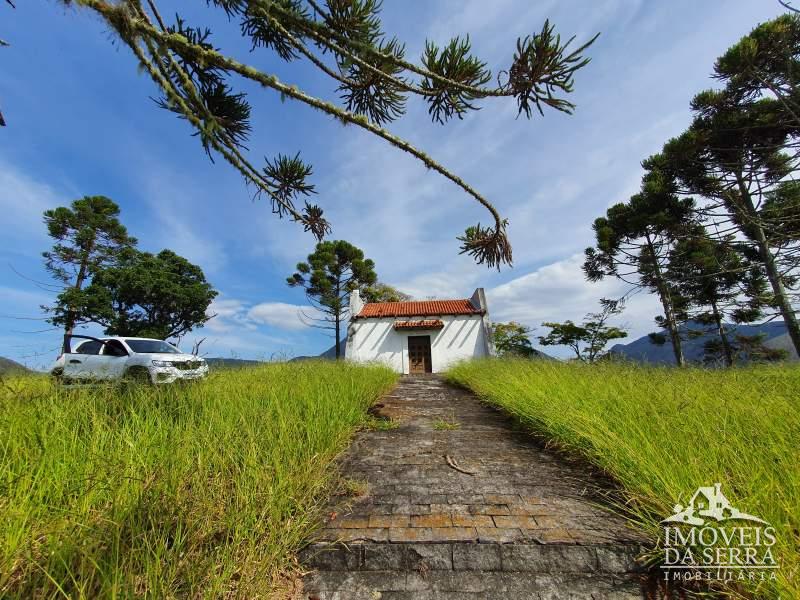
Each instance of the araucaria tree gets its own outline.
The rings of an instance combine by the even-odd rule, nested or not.
[[[552,330],[545,336],[539,336],[539,344],[546,346],[556,346],[561,345],[569,347],[575,354],[576,358],[584,362],[593,363],[603,356],[604,349],[611,340],[627,337],[627,333],[621,328],[607,325],[608,320],[622,312],[624,304],[621,300],[600,299],[601,308],[600,312],[587,314],[583,323],[578,325],[569,320],[563,323],[545,322],[541,325]]]
[[[783,318],[794,345],[800,350],[800,330],[790,293],[800,256],[796,237],[786,235],[779,216],[783,207],[776,204],[766,214],[767,198],[787,196],[780,192],[788,185],[783,181],[796,169],[795,158],[782,150],[789,141],[786,128],[774,122],[773,115],[780,102],[763,98],[751,107],[730,105],[723,92],[706,92],[695,97],[694,105],[699,114],[687,132],[666,144],[663,154],[649,159],[671,170],[687,192],[704,198],[701,209],[713,224],[715,231],[734,232],[745,239],[755,250],[772,292],[770,303]]]
[[[691,200],[678,197],[672,180],[657,170],[649,170],[644,177],[640,192],[631,197],[627,203],[619,203],[608,209],[606,216],[596,219],[593,226],[596,238],[596,247],[586,248],[585,255],[584,272],[590,281],[598,281],[610,275],[630,284],[633,289],[640,288],[658,294],[664,312],[655,320],[667,330],[677,365],[685,365],[679,327],[682,313],[681,300],[676,290],[664,273],[672,243],[693,221],[693,204]]]
[[[122,252],[116,264],[99,271],[86,291],[87,297],[94,299],[95,312],[90,316],[93,321],[104,326],[108,335],[154,337],[159,339],[180,338],[192,330],[201,327],[213,316],[207,313],[209,305],[218,294],[207,281],[201,268],[170,250],[165,249],[156,254],[130,249]]]
[[[349,293],[356,290],[363,291],[368,289],[377,282],[377,276],[374,270],[374,261],[364,258],[364,252],[344,240],[318,242],[314,252],[308,256],[307,262],[298,263],[296,272],[286,280],[290,287],[303,287],[310,303],[322,316],[309,318],[313,325],[325,329],[333,330],[335,341],[335,354],[337,361],[340,357],[340,344],[342,324],[349,318]]]
[[[88,321],[87,308],[94,308],[94,296],[86,294],[86,286],[99,271],[115,263],[122,250],[135,246],[136,239],[128,235],[126,228],[118,221],[119,207],[111,200],[103,196],[86,196],[73,202],[70,207],[61,207],[45,211],[44,220],[50,236],[56,241],[51,250],[43,253],[46,269],[63,287],[53,307],[46,307],[52,316],[48,319],[52,324],[64,328],[63,352],[68,350],[69,336],[73,333],[75,326]]]
[[[726,366],[733,366],[736,356],[735,332],[727,331],[726,318],[738,323],[751,322],[761,317],[766,294],[766,282],[760,268],[749,261],[740,251],[740,246],[731,235],[717,240],[710,235],[701,227],[676,242],[670,251],[666,276],[671,285],[682,296],[686,317],[698,324],[711,326],[719,338],[709,340],[704,347],[706,362],[714,362],[719,355]]]
[[[797,107],[798,87],[794,77],[800,63],[800,16],[792,13],[759,26],[718,60],[715,67],[715,77],[726,85],[723,89],[705,91],[695,96],[691,104],[695,117],[689,130],[666,144],[662,153],[645,162],[667,171],[680,183],[681,192],[697,196],[700,215],[706,220],[708,230],[733,235],[751,248],[769,285],[770,296],[767,303],[784,321],[794,346],[800,352],[800,327],[795,310],[797,274],[800,267],[800,237],[797,232],[800,221],[800,194],[794,176],[798,169],[800,130]]]
[[[384,127],[404,114],[410,96],[426,102],[432,122],[443,124],[480,107],[481,101],[492,98],[514,98],[519,112],[527,117],[548,107],[570,114],[575,106],[559,95],[572,92],[575,72],[590,62],[583,54],[596,37],[577,47],[572,47],[573,37],[564,42],[547,20],[539,32],[518,40],[512,55],[495,76],[483,61],[473,54],[469,37],[456,37],[442,47],[428,40],[419,62],[407,61],[405,43],[383,31],[378,0],[207,0],[210,4],[240,22],[242,36],[254,50],[265,50],[284,62],[306,61],[335,87],[338,103],[312,95],[296,86],[282,82],[275,74],[250,66],[214,46],[210,28],[193,26],[177,15],[173,23],[166,23],[153,0],[62,0],[66,5],[78,5],[99,14],[122,44],[131,50],[140,67],[153,80],[161,95],[160,105],[189,122],[209,156],[221,156],[241,173],[246,183],[254,186],[255,194],[269,199],[274,212],[298,222],[320,240],[331,229],[320,207],[306,200],[316,190],[307,180],[313,171],[297,154],[279,155],[257,166],[246,147],[251,129],[251,108],[246,95],[233,86],[258,87],[332,116],[344,123],[370,132],[450,180],[489,211],[492,224],[470,226],[460,238],[462,252],[491,267],[512,262],[512,249],[506,235],[506,222],[492,203],[460,177],[416,147]],[[302,198],[304,207],[295,205]]]

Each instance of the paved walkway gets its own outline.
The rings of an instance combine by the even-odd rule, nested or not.
[[[634,561],[643,541],[618,517],[596,504],[598,483],[584,471],[537,445],[528,435],[515,430],[511,421],[467,392],[452,387],[435,377],[405,377],[381,402],[380,413],[400,424],[395,430],[361,432],[341,460],[342,473],[359,495],[332,498],[325,526],[300,557],[309,574],[304,579],[306,597],[312,600],[379,599],[383,600],[481,598],[643,598]]]

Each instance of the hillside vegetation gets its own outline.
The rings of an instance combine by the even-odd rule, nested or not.
[[[10,359],[4,357],[0,357],[0,376],[5,375],[15,375],[29,372],[28,368],[17,362]]]
[[[672,514],[675,503],[685,504],[698,487],[721,482],[723,491],[737,508],[769,521],[777,529],[777,552],[780,565],[776,582],[749,586],[755,597],[800,597],[800,451],[800,416],[798,412],[800,370],[795,366],[767,366],[721,370],[681,369],[609,364],[584,365],[531,361],[486,360],[460,363],[447,374],[450,381],[471,388],[484,399],[515,416],[532,431],[568,451],[581,455],[611,475],[621,486],[627,514],[657,540],[661,531],[660,520]],[[650,558],[659,560],[657,549]]]
[[[353,431],[365,418],[367,407],[396,381],[396,375],[385,368],[316,362],[270,365],[213,374],[207,381],[193,385],[150,388],[55,389],[45,377],[28,377],[7,381],[0,391],[0,597],[36,598],[155,597],[264,597],[279,584],[293,553],[315,526],[315,511],[331,480],[331,461],[347,444]]]

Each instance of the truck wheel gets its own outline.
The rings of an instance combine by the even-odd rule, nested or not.
[[[153,384],[147,369],[142,367],[133,367],[127,370],[124,377],[125,382],[147,385]]]

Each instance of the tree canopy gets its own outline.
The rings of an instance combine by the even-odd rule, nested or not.
[[[104,326],[107,335],[154,337],[160,339],[179,338],[192,330],[203,326],[212,316],[207,313],[210,303],[218,294],[207,281],[201,268],[170,250],[165,249],[156,254],[130,249],[124,253],[116,265],[103,269],[96,274],[87,290],[87,295],[107,300],[103,307],[92,316],[94,321]]]
[[[44,211],[44,221],[55,243],[52,249],[43,253],[46,269],[62,286],[54,305],[46,308],[50,314],[49,323],[65,329],[63,352],[69,349],[68,337],[79,324],[95,323],[101,325],[108,335],[156,337],[162,339],[181,336],[194,328],[201,326],[211,317],[205,313],[217,293],[206,280],[201,268],[170,250],[163,250],[156,255],[136,250],[137,240],[128,235],[126,227],[119,221],[119,207],[111,200],[103,196],[88,196],[74,201],[70,206]]]
[[[383,302],[402,302],[412,300],[411,296],[386,283],[378,282],[363,289],[363,297],[366,302],[374,303]]]
[[[120,252],[135,245],[136,239],[128,235],[126,228],[119,220],[119,207],[109,198],[102,196],[86,196],[71,203],[70,207],[61,207],[44,211],[44,221],[49,235],[55,242],[51,249],[43,253],[46,269],[62,287],[55,306],[45,308],[53,315],[49,320],[53,325],[64,327],[65,335],[63,346],[65,352],[68,348],[68,335],[72,334],[75,326],[90,319],[88,309],[97,310],[97,298],[87,295],[85,284],[102,269],[115,263]]]
[[[533,348],[529,337],[531,332],[531,328],[516,322],[512,321],[507,323],[497,322],[492,324],[491,331],[496,353],[502,357],[515,357],[530,358],[537,355],[537,351]]]
[[[766,282],[760,269],[749,262],[731,235],[718,240],[701,227],[674,243],[670,252],[665,276],[681,299],[682,320],[691,320],[697,324],[713,326],[719,340],[712,339],[706,346],[708,355],[719,356],[727,366],[733,366],[736,353],[731,341],[733,336],[726,324],[727,319],[738,323],[752,322],[761,317],[766,290]],[[699,333],[694,329],[688,329],[692,334]]]
[[[593,225],[597,246],[585,249],[584,271],[589,281],[598,281],[609,276],[617,277],[635,289],[641,288],[657,294],[663,309],[663,315],[657,317],[657,321],[663,323],[669,334],[677,364],[682,366],[685,361],[683,354],[678,324],[681,307],[677,304],[680,299],[674,287],[664,274],[671,245],[695,222],[693,200],[678,197],[673,181],[657,168],[653,167],[647,171],[642,181],[641,190],[630,198],[628,202],[616,204],[607,210],[606,216],[596,219]]]
[[[569,320],[562,323],[546,322],[541,325],[552,329],[546,336],[539,336],[539,343],[544,346],[557,345],[567,346],[574,352],[577,359],[584,362],[593,363],[602,356],[606,345],[612,340],[628,337],[624,329],[607,325],[608,319],[620,313],[623,309],[623,302],[616,300],[602,299],[600,312],[587,314],[583,323],[579,325]]]
[[[377,276],[374,270],[374,262],[370,259],[365,258],[362,250],[343,240],[319,242],[313,253],[308,255],[307,262],[298,263],[296,272],[286,279],[289,287],[300,287],[304,289],[309,303],[320,313],[322,317],[307,317],[309,324],[324,329],[332,330],[335,339],[336,359],[340,358],[341,325],[349,317],[349,294],[356,290],[364,293],[377,283]]]
[[[800,188],[795,178],[800,162],[800,123],[796,74],[800,65],[800,14],[787,14],[757,26],[715,62],[714,75],[722,87],[698,92],[689,103],[694,117],[687,130],[664,144],[662,151],[642,161],[645,169],[641,192],[595,221],[596,247],[586,250],[585,272],[591,281],[612,275],[658,294],[665,312],[655,320],[667,330],[678,364],[684,364],[678,323],[691,318],[716,325],[725,362],[732,364],[736,354],[722,320],[727,315],[740,323],[763,316],[783,318],[794,347],[800,352],[800,326],[796,313],[800,264]]]

